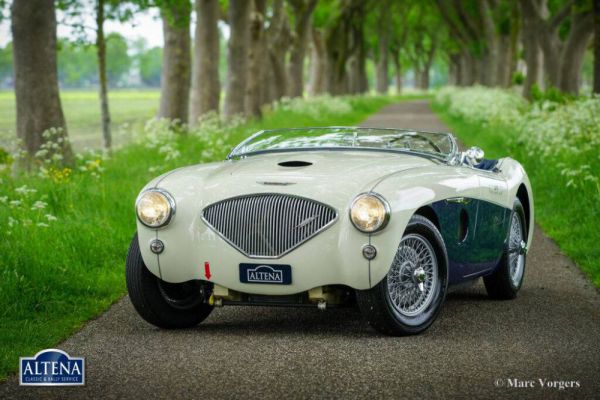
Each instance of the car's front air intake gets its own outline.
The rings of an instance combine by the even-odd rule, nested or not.
[[[282,256],[317,234],[324,229],[335,222],[337,215],[335,209],[316,201],[309,199],[292,195],[267,193],[242,196],[223,200],[208,206],[203,210],[203,220],[222,237],[246,256],[254,258],[278,258]]]

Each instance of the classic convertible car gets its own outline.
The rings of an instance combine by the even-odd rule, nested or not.
[[[325,309],[357,304],[371,327],[388,335],[416,334],[428,328],[438,316],[449,287],[483,277],[489,296],[498,299],[514,299],[523,282],[526,255],[533,231],[533,203],[531,187],[523,167],[513,159],[486,160],[478,147],[461,153],[452,134],[376,128],[328,127],[260,131],[235,147],[224,162],[195,165],[171,171],[149,182],[136,200],[137,228],[126,261],[127,288],[136,311],[147,321],[162,328],[192,327],[205,319],[215,307],[231,305],[295,306]]]

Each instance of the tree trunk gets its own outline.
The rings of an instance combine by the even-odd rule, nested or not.
[[[460,61],[460,54],[452,53],[449,57],[448,84],[452,86],[457,86],[461,80]]]
[[[309,31],[313,12],[318,0],[289,0],[295,17],[294,33],[290,50],[290,56],[288,70],[288,83],[287,88],[289,97],[302,97],[304,88],[304,62]]]
[[[389,3],[387,1],[383,1],[380,5],[381,8],[378,35],[378,59],[376,65],[376,91],[381,94],[386,94],[389,86],[388,81],[388,68],[389,62],[388,58],[390,19]]]
[[[353,75],[351,92],[355,94],[360,94],[368,91],[368,79],[366,71],[366,56],[367,58],[364,34],[364,12],[358,12],[353,20],[352,34],[353,48],[353,66],[354,70]]]
[[[218,112],[220,99],[219,61],[220,57],[220,39],[218,25],[220,9],[218,0],[196,0],[195,4],[197,19],[194,42],[194,63],[193,67],[190,112],[190,123],[195,124],[201,116],[211,111]]]
[[[323,93],[325,89],[326,61],[325,46],[322,32],[317,29],[313,29],[312,34],[311,66],[310,82],[309,89],[309,94],[313,96]]]
[[[593,77],[593,93],[600,94],[600,0],[593,0],[594,30],[594,43],[593,52],[594,56]]]
[[[391,52],[392,57],[393,59],[395,70],[395,81],[396,95],[397,95],[401,94],[402,90],[403,83],[402,80],[402,70],[400,58],[400,54],[398,50]]]
[[[351,55],[349,40],[352,28],[352,20],[358,10],[362,10],[364,3],[360,0],[352,0],[345,5],[336,19],[328,30],[326,36],[327,68],[326,91],[333,96],[348,93],[348,77],[346,65],[348,60]]]
[[[283,0],[274,0],[273,5],[273,12],[268,30],[266,35],[267,39],[269,66],[272,75],[268,81],[269,91],[268,102],[278,101],[287,93],[287,80],[285,66],[285,58],[290,39],[290,33],[284,8]]]
[[[72,153],[68,138],[66,126],[59,95],[56,54],[56,25],[55,6],[53,0],[46,0],[33,2],[28,0],[14,0],[12,6],[12,25],[14,76],[16,102],[16,125],[17,137],[22,140],[25,148],[30,156],[34,156],[44,142],[43,132],[51,128],[58,128],[60,136],[64,138],[61,145],[63,160],[66,164],[72,163]]]
[[[481,81],[484,85],[491,86],[497,86],[498,84],[497,77],[498,79],[499,53],[499,39],[496,31],[496,27],[492,15],[488,0],[481,0],[478,2],[479,6],[479,11],[483,24],[483,28],[486,44],[486,51],[483,60],[483,68],[481,71]]]
[[[228,63],[227,86],[225,99],[224,114],[226,117],[230,118],[236,115],[243,115],[245,108],[245,96],[247,76],[249,33],[249,19],[251,2],[246,0],[230,0],[229,7],[228,17],[230,29],[230,35],[228,47]]]
[[[264,84],[261,73],[264,69],[265,59],[264,55],[266,47],[264,41],[264,21],[266,9],[266,0],[253,0],[254,8],[250,20],[249,66],[248,71],[245,104],[246,114],[258,118],[262,117],[261,107],[263,103],[262,96],[262,85]]]
[[[539,82],[539,78],[541,55],[538,41],[538,37],[536,34],[536,27],[537,27],[534,16],[524,10],[521,12],[522,18],[522,24],[523,28],[522,39],[524,55],[524,59],[527,67],[523,88],[523,96],[531,101],[532,87]]]
[[[564,92],[578,95],[581,79],[581,70],[585,54],[589,41],[592,37],[594,28],[593,23],[593,14],[585,13],[587,14],[577,14],[572,17],[571,27],[561,55],[562,60],[560,74],[559,89]]]
[[[112,147],[111,127],[110,126],[111,121],[108,101],[107,86],[106,61],[106,44],[104,32],[105,10],[105,0],[97,0],[96,9],[96,45],[98,65],[99,81],[99,95],[101,110],[101,122],[103,138],[103,147],[110,151]]]
[[[172,5],[167,9],[161,10],[163,24],[164,42],[161,81],[161,96],[158,116],[184,123],[188,122],[190,78],[191,74],[190,67],[191,58],[190,49],[190,23],[191,3],[187,0]]]

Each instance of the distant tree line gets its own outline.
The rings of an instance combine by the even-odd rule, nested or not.
[[[332,95],[359,94],[373,89],[385,95],[393,84],[399,93],[403,87],[403,79],[409,73],[417,87],[428,90],[435,65],[445,65],[449,83],[462,86],[477,84],[501,87],[522,83],[524,96],[529,97],[534,90],[552,89],[576,95],[580,90],[582,65],[586,54],[595,54],[594,74],[596,91],[600,91],[599,42],[599,11],[598,0],[226,0],[158,0],[14,0],[11,9],[13,40],[11,45],[17,108],[17,131],[32,154],[40,147],[42,131],[50,127],[61,127],[67,135],[58,94],[58,81],[65,86],[80,83],[99,85],[104,144],[107,149],[111,147],[108,87],[123,83],[133,64],[137,65],[144,84],[161,84],[161,98],[158,116],[193,125],[206,113],[215,112],[227,119],[239,115],[260,118],[264,106],[282,98],[327,93]],[[120,35],[104,33],[104,21],[113,20],[128,23],[137,13],[152,8],[160,11],[165,42],[162,49],[137,49],[135,58],[128,56],[127,44]],[[80,34],[82,46],[56,40],[56,6],[61,10],[67,24]],[[82,15],[95,15],[95,26],[84,26]],[[218,25],[226,23],[227,42]],[[7,63],[0,56],[0,73]],[[193,14],[196,20],[195,31],[191,32]]]

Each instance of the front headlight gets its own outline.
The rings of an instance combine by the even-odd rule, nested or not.
[[[159,189],[149,189],[140,195],[136,203],[136,210],[137,216],[141,223],[151,228],[158,228],[167,225],[170,221],[175,212],[175,202],[172,196],[166,191]]]
[[[382,229],[387,225],[390,217],[390,209],[389,205],[385,199],[376,193],[365,193],[357,196],[352,203],[350,210],[350,218],[355,227],[362,232],[368,233],[372,233]]]

